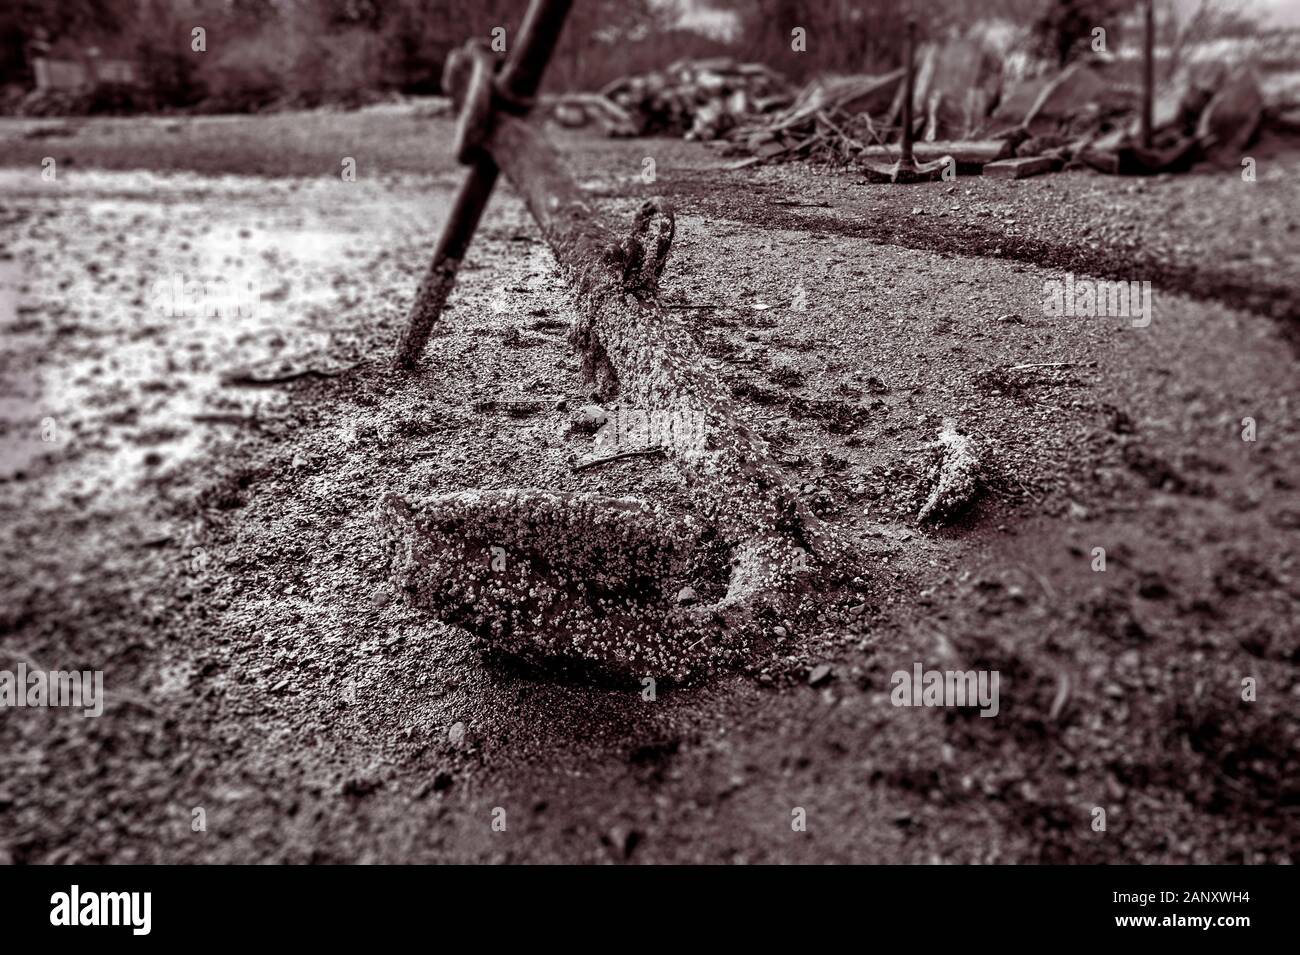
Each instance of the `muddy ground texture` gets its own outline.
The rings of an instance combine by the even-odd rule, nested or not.
[[[0,453],[0,668],[103,669],[107,706],[99,720],[58,709],[0,711],[0,859],[16,862],[1288,862],[1296,856],[1300,481],[1296,287],[1300,286],[1300,152],[1264,143],[1253,185],[1231,170],[1131,181],[1078,172],[1019,182],[981,180],[891,189],[803,165],[727,172],[727,158],[693,143],[559,138],[605,214],[625,221],[648,194],[672,197],[679,220],[664,293],[814,509],[861,540],[869,562],[861,594],[829,600],[743,667],[644,700],[639,687],[596,686],[484,657],[464,634],[410,608],[391,587],[374,515],[381,496],[516,486],[684,501],[679,476],[667,461],[645,456],[575,472],[594,439],[568,424],[590,393],[564,335],[573,313],[551,257],[515,195],[499,188],[422,369],[404,378],[386,365],[460,171],[447,159],[448,122],[375,110],[338,116],[2,123]],[[986,465],[976,506],[952,527],[917,523],[927,444],[949,417],[981,447]],[[1043,282],[1069,272],[1154,282],[1153,322],[1044,317]],[[891,706],[890,675],[919,661],[930,669],[987,668],[1001,672],[1001,713]],[[169,275],[255,278],[262,306],[258,318],[161,317],[149,304],[154,281]],[[357,159],[357,182],[338,176],[346,156]],[[40,178],[43,157],[57,160],[57,180]],[[1242,441],[1244,417],[1256,419],[1257,441]]]

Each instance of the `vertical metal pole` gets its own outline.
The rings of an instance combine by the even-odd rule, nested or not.
[[[497,165],[481,151],[458,192],[439,238],[431,264],[419,288],[397,347],[394,364],[401,369],[412,369],[420,358],[432,330],[455,283],[456,276],[493,189],[498,173]],[[539,88],[544,70],[558,41],[572,0],[532,0],[520,30],[519,37],[498,77],[499,88],[504,95],[518,102],[530,100]]]
[[[1141,120],[1141,145],[1148,150],[1153,147],[1153,118],[1154,78],[1154,47],[1155,33],[1154,0],[1146,0],[1145,13],[1143,98]]]
[[[571,6],[572,0],[532,0],[521,25],[519,42],[514,49],[515,55],[508,58],[501,71],[500,82],[508,94],[520,99],[533,97],[540,86],[544,71],[552,56]]]
[[[914,50],[916,27],[915,20],[908,19],[906,33],[905,68],[905,92],[902,111],[902,120],[901,163],[905,165],[913,165],[913,108],[914,86]]]

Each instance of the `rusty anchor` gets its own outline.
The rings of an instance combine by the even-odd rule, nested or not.
[[[956,163],[953,157],[947,155],[926,163],[916,163],[914,156],[913,104],[915,77],[914,53],[916,29],[915,21],[908,20],[905,52],[905,86],[902,107],[902,126],[900,150],[900,158],[893,164],[885,165],[869,161],[863,161],[867,182],[906,184],[942,180],[946,173],[950,179],[956,174]]]
[[[562,0],[534,0],[527,17],[519,58],[500,65],[482,44],[468,43],[448,59],[445,82],[460,110],[456,154],[472,164],[400,343],[396,364],[412,367],[443,304],[499,169],[524,199],[573,290],[576,318],[569,335],[602,399],[656,414],[689,415],[700,426],[665,442],[664,451],[685,477],[693,510],[678,515],[659,502],[543,490],[461,491],[408,499],[389,494],[380,504],[380,525],[388,538],[392,580],[414,605],[472,633],[492,653],[607,678],[686,680],[719,666],[744,662],[755,648],[784,636],[783,622],[810,608],[813,590],[843,583],[858,573],[857,549],[836,529],[816,517],[785,478],[763,439],[745,424],[682,321],[659,304],[659,283],[676,229],[672,210],[658,199],[645,202],[626,235],[619,236],[597,216],[540,127],[527,119],[526,92],[534,92],[568,4]]]

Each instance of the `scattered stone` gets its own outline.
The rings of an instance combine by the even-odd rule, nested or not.
[[[832,676],[832,667],[828,664],[818,664],[811,672],[808,679],[809,686],[817,687],[829,682]]]
[[[608,419],[608,413],[598,405],[589,404],[581,407],[573,416],[571,420],[572,427],[576,430],[584,432],[594,432],[606,423]]]
[[[465,723],[458,721],[451,726],[448,732],[448,741],[457,745],[461,743],[465,740],[467,731]]]
[[[379,788],[380,784],[379,780],[368,776],[355,776],[346,780],[341,784],[340,791],[343,795],[357,797],[364,797],[369,795]]]
[[[1202,113],[1197,131],[1204,145],[1206,156],[1213,161],[1233,166],[1240,165],[1242,153],[1259,128],[1264,106],[1263,97],[1256,79],[1251,71],[1243,69],[1235,72],[1220,87]]]
[[[607,842],[617,855],[623,859],[628,859],[643,838],[643,834],[639,830],[616,825],[611,829],[606,838]]]
[[[972,439],[957,432],[952,422],[946,422],[934,447],[936,454],[927,482],[931,490],[918,515],[921,521],[942,522],[956,516],[968,507],[977,490],[980,465]]]
[[[1069,66],[1042,90],[1024,118],[1023,125],[1031,134],[1055,134],[1063,124],[1068,124],[1079,112],[1086,105],[1106,98],[1111,86],[1094,67],[1081,61]]]

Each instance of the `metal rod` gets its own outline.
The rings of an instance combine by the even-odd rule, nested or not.
[[[913,107],[914,85],[914,48],[916,25],[914,19],[907,22],[905,57],[905,93],[903,102],[902,117],[903,126],[901,148],[901,161],[906,165],[913,164]]]
[[[419,288],[397,347],[394,364],[401,369],[413,369],[422,354],[434,325],[441,314],[455,282],[456,276],[496,182],[499,169],[487,154],[476,159],[458,192],[438,240],[433,259]],[[546,66],[558,41],[572,0],[532,0],[521,28],[518,42],[509,53],[499,76],[500,90],[520,107],[537,93]]]
[[[1153,107],[1155,75],[1154,62],[1155,20],[1154,13],[1154,0],[1146,0],[1145,13],[1143,96],[1140,134],[1142,147],[1148,149],[1153,147]]]
[[[508,93],[518,98],[529,98],[535,95],[540,85],[542,77],[557,44],[573,0],[533,0],[528,9],[521,27],[519,43],[515,48],[515,55],[508,58],[501,71],[500,82]]]
[[[418,361],[455,283],[456,276],[495,184],[498,174],[497,166],[490,158],[484,157],[477,160],[460,186],[439,237],[432,261],[420,285],[398,345],[395,361],[398,368],[412,369]]]

